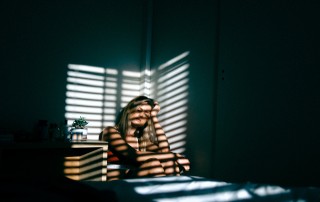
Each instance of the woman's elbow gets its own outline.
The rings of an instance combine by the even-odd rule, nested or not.
[[[107,137],[108,130],[107,129],[104,129],[100,132],[99,136],[99,140],[102,141],[106,141]]]

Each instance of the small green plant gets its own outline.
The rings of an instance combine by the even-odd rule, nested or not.
[[[80,116],[80,118],[73,121],[75,122],[72,123],[72,127],[73,127],[77,129],[84,129],[85,127],[88,123],[85,119],[85,118]]]

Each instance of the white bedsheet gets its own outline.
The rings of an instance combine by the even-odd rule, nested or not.
[[[320,189],[308,187],[309,188],[284,188],[279,186],[269,185],[265,185],[250,183],[232,183],[217,181],[201,177],[193,176],[174,176],[170,177],[148,178],[120,180],[102,183],[88,183],[101,191],[106,190],[110,190],[115,192],[117,199],[121,202],[132,201],[143,202],[147,201],[162,202],[207,202],[216,201],[220,202],[241,201],[272,201],[295,202],[320,201]]]

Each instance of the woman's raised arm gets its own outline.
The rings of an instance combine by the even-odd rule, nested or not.
[[[164,131],[159,122],[157,115],[160,110],[160,106],[157,101],[156,103],[155,101],[155,105],[153,108],[151,112],[151,118],[153,125],[154,123],[155,132],[157,137],[159,150],[161,152],[170,152],[170,146]]]

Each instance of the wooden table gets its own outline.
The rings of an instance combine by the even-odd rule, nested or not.
[[[103,141],[94,141],[86,140],[88,141],[66,142],[46,142],[14,143],[0,144],[0,177],[9,178],[19,178],[37,179],[52,178],[64,176],[74,180],[107,181],[107,157],[108,143]]]
[[[107,181],[107,154],[108,146],[107,142],[99,141],[79,141],[77,142],[71,142],[71,147],[74,153],[71,155],[65,157],[64,166],[64,172],[67,177],[74,180],[78,180],[103,181]]]

